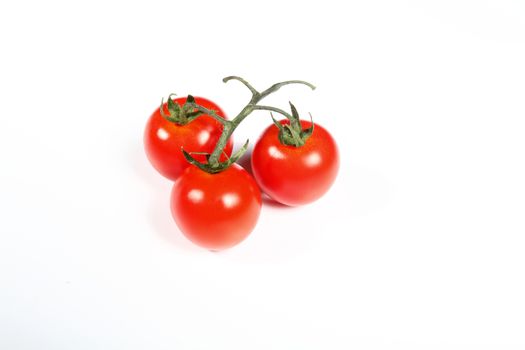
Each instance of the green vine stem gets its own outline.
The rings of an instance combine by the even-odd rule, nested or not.
[[[215,111],[210,110],[195,103],[191,97],[188,98],[190,106],[202,113],[210,116],[220,122],[223,126],[223,131],[213,151],[208,158],[208,165],[200,163],[196,160],[188,153],[183,151],[186,158],[189,162],[198,166],[202,169],[211,172],[217,172],[223,170],[240,158],[247,148],[247,143],[235,154],[224,163],[220,163],[219,159],[230,137],[243,120],[255,110],[265,110],[281,114],[290,120],[291,125],[299,123],[298,118],[278,108],[270,106],[258,105],[260,101],[269,95],[277,91],[283,86],[291,84],[301,84],[309,87],[314,90],[315,86],[305,81],[299,80],[291,80],[278,83],[261,92],[255,89],[252,85],[242,78],[237,76],[229,76],[223,79],[224,84],[231,80],[237,80],[246,86],[252,92],[252,97],[248,103],[239,113],[236,117],[231,120],[227,120],[217,115]]]

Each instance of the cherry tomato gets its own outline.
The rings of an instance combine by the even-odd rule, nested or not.
[[[240,165],[234,164],[222,172],[211,174],[201,170],[195,166],[189,166],[174,184],[171,196],[171,208],[172,214],[178,226],[185,236],[199,246],[212,250],[221,250],[234,246],[246,238],[256,225],[262,205],[261,193],[254,179]]]
[[[144,145],[147,156],[151,163],[158,172],[169,179],[176,180],[189,165],[183,155],[181,150],[182,146],[187,152],[200,152],[211,153],[223,130],[223,125],[208,115],[202,115],[190,122],[184,125],[179,125],[173,122],[167,120],[160,115],[160,106],[154,112],[149,119],[146,126],[144,136]],[[195,102],[204,107],[213,110],[221,117],[226,118],[225,114],[220,107],[211,101],[201,97],[195,97]],[[233,141],[231,138],[225,148],[225,154],[231,155],[233,145]],[[174,102],[181,106],[186,102],[186,97],[173,99]],[[205,161],[205,155],[194,154],[194,158],[200,161]],[[164,111],[168,114],[167,103],[164,103]],[[226,159],[222,154],[222,160]]]
[[[302,146],[296,147],[282,144],[278,137],[279,129],[274,125],[269,126],[263,133],[254,147],[251,160],[253,173],[257,182],[265,193],[278,202],[291,206],[295,206],[309,203],[315,201],[328,191],[335,179],[339,168],[339,158],[338,149],[335,141],[326,129],[315,123],[313,133]],[[312,126],[312,122],[301,120],[301,125],[304,130]],[[283,125],[289,124],[288,119],[279,122]]]

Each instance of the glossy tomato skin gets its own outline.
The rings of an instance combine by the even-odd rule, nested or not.
[[[235,164],[220,173],[210,174],[201,170],[194,166],[189,166],[174,184],[171,196],[171,208],[172,214],[178,226],[185,236],[197,245],[207,249],[216,251],[229,248],[239,243],[247,237],[254,228],[258,220],[262,204],[260,191],[254,179],[240,165]]]
[[[291,206],[297,206],[313,202],[326,193],[333,183],[337,175],[339,167],[339,152],[335,141],[328,131],[318,124],[314,124],[313,134],[306,140],[305,145],[299,147],[284,145],[278,139],[279,129],[274,125],[269,126],[263,133],[254,147],[251,160],[253,173],[257,182],[263,191],[277,202]],[[301,120],[302,129],[311,127],[311,122]],[[282,120],[281,124],[288,124],[289,120]]]
[[[211,153],[213,150],[221,134],[223,127],[219,122],[207,115],[203,115],[190,122],[185,125],[181,125],[168,121],[160,115],[160,107],[153,112],[146,125],[144,136],[144,145],[147,157],[155,169],[165,177],[172,180],[176,180],[189,165],[185,159],[181,150],[182,146],[187,152],[202,152]],[[227,118],[222,109],[210,100],[200,97],[195,97],[195,102],[203,107],[214,110],[222,117]],[[225,148],[225,152],[230,156],[233,148],[233,141],[231,138]],[[186,98],[175,98],[174,101],[181,106],[185,103]],[[193,155],[198,161],[205,161],[205,155]],[[164,105],[164,112],[168,113],[166,102]]]

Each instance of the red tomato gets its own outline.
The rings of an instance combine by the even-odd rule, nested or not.
[[[315,201],[328,191],[335,179],[339,168],[339,156],[337,146],[334,140],[327,130],[315,123],[313,134],[308,138],[303,146],[298,147],[285,145],[280,142],[278,136],[279,130],[274,124],[267,128],[254,146],[251,162],[254,176],[263,191],[276,201],[291,206],[306,204]],[[308,128],[313,124],[308,121],[301,120],[302,129]],[[282,120],[281,125],[289,124],[289,120]]]
[[[211,153],[213,150],[223,130],[223,125],[208,115],[203,115],[190,122],[185,125],[179,125],[173,122],[167,120],[161,116],[159,106],[151,116],[146,125],[144,136],[144,143],[147,156],[151,163],[158,172],[169,179],[173,180],[177,179],[190,164],[186,161],[181,150],[182,146],[188,152],[202,152]],[[195,97],[195,102],[204,107],[215,111],[221,117],[226,118],[225,114],[216,104],[211,101],[201,97]],[[230,156],[233,148],[233,141],[231,138],[225,148],[225,152]],[[172,100],[181,106],[186,102],[186,97]],[[205,161],[205,155],[197,155],[196,153],[193,157],[200,161]],[[164,111],[168,114],[167,103],[164,103]],[[221,160],[225,160],[224,154]]]
[[[261,193],[254,179],[240,165],[234,164],[227,169],[214,175],[201,170],[195,166],[188,167],[175,183],[171,195],[171,208],[172,214],[178,226],[185,236],[199,246],[212,250],[221,250],[234,246],[246,238],[256,225],[262,205]]]

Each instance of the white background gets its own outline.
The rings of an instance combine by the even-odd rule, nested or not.
[[[517,0],[469,1],[405,1],[240,2],[230,1],[111,2],[5,1],[0,7],[0,349],[34,349],[525,349],[525,2]],[[213,254],[190,244],[176,227],[169,213],[170,182],[159,176],[147,162],[142,147],[142,129],[151,112],[169,92],[210,97],[234,117],[250,96],[240,82],[221,83],[223,76],[242,75],[260,89],[286,79],[305,79],[319,86],[316,92],[302,86],[287,86],[264,102],[284,108],[291,99],[306,116],[308,111],[338,139],[342,165],[334,188],[318,202],[297,209],[264,205],[257,228],[244,243],[228,251]],[[271,119],[266,112],[256,112],[236,131],[236,141],[254,140]]]

